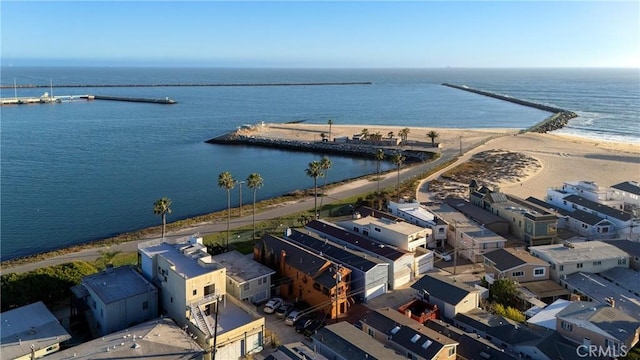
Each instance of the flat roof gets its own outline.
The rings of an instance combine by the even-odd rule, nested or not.
[[[638,318],[640,311],[640,297],[637,296],[599,276],[596,274],[579,272],[567,276],[560,280],[562,284],[566,284],[574,288],[594,301],[599,303],[606,304],[609,297],[614,299],[615,303],[614,307],[621,310],[631,316]]]
[[[226,268],[226,276],[231,278],[238,283],[242,284],[248,281],[275,274],[275,271],[253,259],[253,254],[249,254],[245,255],[235,250],[232,251],[212,256],[213,260],[220,264]]]
[[[562,299],[559,299],[554,302],[538,312],[538,313],[526,321],[527,323],[551,329],[556,331],[556,314],[562,310],[570,304],[570,301]]]
[[[35,350],[45,349],[52,345],[61,343],[72,338],[70,335],[46,306],[41,301],[0,313],[1,332],[0,358],[5,359],[14,359],[27,355],[31,353],[31,346],[35,344]]]
[[[384,218],[378,218],[371,216],[366,216],[356,219],[352,219],[338,223],[338,225],[347,224],[357,224],[361,226],[372,225],[387,229],[387,230],[402,234],[409,235],[425,231],[426,229],[422,227],[415,225],[409,223],[405,221],[395,221],[390,219]]]
[[[237,328],[248,324],[263,317],[254,312],[253,312],[241,305],[241,302],[230,296],[225,296],[225,298],[221,303],[218,308],[217,336],[220,336]],[[207,316],[208,323],[216,327],[215,313]],[[213,329],[209,329],[211,334],[214,334]]]
[[[390,203],[396,204],[398,211],[401,211],[411,215],[421,220],[435,222],[436,218],[435,214],[429,211],[421,204],[417,202],[407,203],[397,203],[390,201]]]
[[[584,198],[577,195],[568,195],[562,199],[575,204],[576,204],[606,215],[607,216],[615,218],[621,221],[628,221],[632,219],[632,214],[589,200]]]
[[[163,258],[175,265],[175,272],[181,274],[187,278],[191,278],[203,275],[223,268],[223,266],[213,260],[211,256],[207,253],[204,245],[197,243],[185,243],[171,244],[165,241],[161,243],[153,242],[149,242],[149,247],[144,243],[139,245],[139,250],[151,257],[158,256]]]
[[[532,247],[529,250],[533,255],[538,254],[542,255],[552,261],[560,264],[565,263],[607,259],[628,258],[629,256],[627,253],[614,246],[601,241],[587,241],[585,242],[574,242],[570,243],[571,247],[566,246],[563,244],[543,245]]]
[[[568,295],[571,293],[565,289],[557,283],[552,280],[541,280],[539,281],[535,281],[523,283],[520,284],[521,287],[529,291],[539,298],[543,298]]]
[[[146,358],[194,358],[204,355],[205,351],[168,317],[151,320],[124,330],[112,333],[53,354],[47,355],[45,359],[112,359],[117,358],[121,359]]]
[[[157,291],[156,287],[146,280],[143,276],[130,266],[121,266],[114,268],[108,268],[98,273],[84,277],[81,282],[83,286],[93,291],[96,295],[103,303],[108,304],[132,297],[140,294]]]

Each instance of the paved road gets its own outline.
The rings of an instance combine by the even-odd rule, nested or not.
[[[137,243],[159,238],[158,234],[139,240],[116,245],[92,248],[58,256],[37,262],[25,264],[3,269],[1,274],[29,272],[38,268],[60,264],[76,260],[93,261],[99,258],[104,251],[117,252],[137,252]],[[375,191],[377,190],[377,182],[366,179],[358,179],[330,189],[322,204],[329,204],[347,198]],[[284,205],[279,205],[256,214],[256,223],[312,209],[314,208],[314,200],[312,196],[300,200],[294,203],[288,203]],[[416,177],[456,157],[459,153],[458,149],[443,150],[441,157],[433,162],[425,163],[401,169],[400,174],[400,180],[405,181]],[[189,236],[197,233],[203,236],[208,234],[226,231],[227,221],[212,222],[168,232],[164,237],[175,238]],[[233,229],[252,225],[252,216],[250,211],[247,216],[231,219],[230,228]],[[387,172],[380,181],[381,188],[394,187],[397,183],[397,171]],[[422,191],[419,186],[417,199],[422,197],[418,194]]]

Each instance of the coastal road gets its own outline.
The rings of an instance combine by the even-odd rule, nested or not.
[[[102,252],[137,252],[137,243],[160,238],[156,235],[138,240],[110,246],[91,248],[46,259],[41,261],[19,265],[2,269],[1,274],[28,272],[42,267],[51,266],[77,260],[92,261],[100,258]],[[367,179],[356,179],[328,190],[327,195],[323,200],[323,204],[329,204],[347,198],[375,191],[377,187],[377,181],[371,181]],[[314,198],[310,196],[297,201],[280,204],[256,214],[256,223],[304,211],[314,209]],[[460,154],[458,149],[442,150],[441,157],[432,162],[417,164],[400,170],[400,180],[405,181],[416,177],[454,158]],[[204,235],[226,231],[227,225],[226,221],[205,223],[168,232],[164,237],[171,238],[177,238],[189,236],[195,234]],[[382,175],[380,182],[380,188],[395,187],[397,183],[397,171],[391,171]],[[252,214],[249,215],[233,219],[230,224],[231,229],[252,225]],[[417,195],[420,202],[421,196]],[[419,188],[418,194],[422,191]]]

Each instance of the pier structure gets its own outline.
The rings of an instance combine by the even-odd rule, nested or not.
[[[126,97],[116,96],[86,95],[59,95],[53,96],[47,93],[40,97],[22,97],[0,98],[0,106],[11,105],[36,104],[46,104],[67,102],[81,100],[103,100],[118,101],[163,104],[176,104],[176,101],[167,97],[163,99]]]
[[[570,119],[578,117],[577,113],[560,108],[516,98],[487,91],[472,88],[465,85],[457,85],[446,83],[442,83],[443,86],[470,92],[481,95],[537,109],[553,113],[554,114],[522,132],[537,132],[544,133],[562,128],[567,124]]]

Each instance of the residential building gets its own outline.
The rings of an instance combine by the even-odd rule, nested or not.
[[[266,234],[254,246],[254,259],[275,270],[278,277],[280,294],[287,299],[295,300],[301,300],[318,309],[323,311],[332,319],[346,316],[352,303],[351,276],[351,270],[337,263],[332,262],[290,241],[281,238]]]
[[[552,330],[556,330],[556,315],[570,304],[571,302],[563,299],[559,299],[544,308],[539,311],[533,316],[526,320],[526,323],[532,326],[535,326],[545,328]]]
[[[612,245],[599,241],[590,241],[586,242],[567,242],[559,244],[530,247],[529,250],[533,256],[537,257],[551,264],[550,271],[551,279],[558,281],[565,276],[578,272],[585,272],[598,273],[617,266],[622,267],[629,267],[629,255],[625,252]]]
[[[83,294],[82,299],[92,314],[93,321],[89,321],[91,326],[95,324],[96,335],[100,336],[124,329],[133,325],[155,318],[159,315],[158,306],[158,289],[146,279],[136,270],[129,266],[113,267],[108,265],[104,271],[84,277],[80,285],[83,289],[74,289],[73,294]]]
[[[511,279],[521,283],[545,280],[549,280],[549,274],[550,264],[529,254],[526,250],[515,248],[503,248],[484,254],[485,279],[492,283],[493,279]]]
[[[561,285],[571,292],[575,294],[581,295],[581,299],[598,303],[607,304],[611,304],[621,311],[624,312],[640,321],[640,297],[634,293],[615,284],[596,274],[590,273],[580,272],[568,275],[560,280]]]
[[[637,318],[632,317],[614,307],[605,304],[577,301],[571,303],[556,315],[557,322],[556,329],[564,337],[573,341],[578,344],[589,346],[594,345],[600,348],[611,349],[612,357],[620,357],[638,343],[640,331],[640,323]]]
[[[165,317],[148,321],[126,329],[108,334],[94,340],[83,343],[46,357],[50,360],[77,359],[122,359],[145,358],[158,358],[191,359],[198,360],[206,358],[206,352],[196,342],[193,338],[179,327],[169,318]]]
[[[599,276],[629,292],[630,293],[635,295],[640,298],[640,271],[632,269],[620,267],[615,267],[599,273]]]
[[[577,195],[570,194],[563,197],[557,196],[547,196],[546,202],[568,211],[582,210],[583,211],[607,220],[613,224],[613,228],[605,227],[601,229],[603,236],[613,236],[629,238],[633,240],[637,239],[640,232],[640,224],[637,218],[634,217],[632,213],[617,209],[598,203]],[[614,235],[609,235],[611,231]]]
[[[296,230],[287,229],[284,238],[315,253],[324,258],[341,265],[351,270],[351,282],[350,286],[355,299],[366,302],[378,296],[386,293],[389,286],[389,264],[360,251],[349,249],[345,249],[336,243],[322,238],[316,234],[311,232],[304,232]]]
[[[564,182],[562,188],[549,188],[547,191],[547,199],[563,198],[566,196],[571,194],[579,196],[594,202],[619,210],[624,210],[624,196],[616,192],[611,188],[600,187],[596,182],[590,181],[574,181],[572,182]]]
[[[398,360],[407,359],[407,357],[402,356],[394,350],[387,348],[381,343],[367,336],[361,331],[353,325],[344,321],[329,325],[319,330],[311,336],[314,349],[320,354],[329,359],[336,360],[360,360],[373,359]]]
[[[362,328],[362,331],[378,341],[390,347],[401,354],[406,359],[436,359],[440,360],[449,359],[456,359],[456,349],[459,343],[429,328],[428,328],[395,310],[388,308],[382,308],[369,313],[359,322]]]
[[[226,293],[240,300],[255,303],[260,303],[268,300],[271,296],[271,277],[275,271],[253,260],[253,254],[244,255],[237,251],[232,251],[221,254],[213,255],[213,260],[226,268],[226,276],[227,280]]]
[[[469,286],[461,282],[458,282],[440,274],[432,273],[427,273],[410,287],[416,290],[416,295],[431,304],[437,305],[440,318],[445,318],[452,319],[456,314],[470,311],[478,307],[482,295],[481,290]]]
[[[0,335],[0,359],[14,359],[25,360],[43,357],[54,353],[60,350],[60,344],[72,338],[71,336],[64,328],[42,301],[34,303],[0,313],[0,324],[1,328]]]
[[[543,328],[531,328],[502,316],[489,313],[481,309],[475,309],[465,313],[457,314],[454,319],[454,325],[468,332],[473,332],[490,341],[497,346],[511,352],[520,354],[524,357],[528,356],[534,359],[542,359],[547,357],[541,354],[545,353],[537,346],[554,332]]]
[[[631,210],[640,208],[640,184],[635,181],[627,181],[612,185],[611,188],[615,194],[623,197],[624,203],[628,205],[628,209]]]
[[[185,239],[152,240],[138,245],[138,262],[143,276],[154,283],[160,290],[161,312],[170,317],[181,327],[194,334],[198,343],[209,353],[215,351],[220,358],[237,358],[262,349],[264,332],[264,317],[231,296],[226,296],[226,268],[216,261],[206,252],[206,248],[202,243],[202,239],[193,236]]]
[[[615,246],[621,250],[627,253],[630,257],[630,262],[629,267],[636,270],[640,270],[640,241],[631,241],[627,239],[617,239],[613,240],[602,240],[606,243]]]
[[[454,248],[454,252],[475,263],[482,263],[484,260],[483,255],[487,253],[506,247],[507,239],[499,235],[468,219],[460,214],[457,214],[452,217],[446,217],[449,222],[449,245]]]
[[[507,237],[510,235],[509,230],[509,222],[501,217],[494,214],[475,205],[464,199],[453,197],[448,197],[443,201],[448,205],[457,211],[463,214],[466,218],[471,220],[475,223],[481,225],[485,228],[503,237]]]
[[[397,216],[412,224],[425,228],[429,228],[431,232],[427,239],[427,247],[430,248],[443,247],[447,237],[447,223],[438,217],[425,206],[417,202],[399,202],[389,201],[387,205],[389,213]]]
[[[509,229],[510,233],[526,243],[529,246],[535,246],[548,244],[552,244],[554,239],[557,235],[557,216],[550,212],[545,208],[528,202],[522,199],[502,193],[496,187],[492,190],[485,187],[479,187],[473,180],[469,187],[469,202],[509,221]]]
[[[514,353],[505,351],[505,349],[498,347],[489,341],[475,333],[469,333],[462,330],[441,320],[428,320],[425,325],[429,328],[459,343],[456,350],[458,359],[478,359],[507,360],[520,359],[521,357]]]
[[[412,319],[417,322],[422,324],[426,323],[429,319],[439,319],[438,309],[437,305],[430,304],[419,298],[414,297],[406,303],[398,307],[398,311],[403,314],[407,317]]]
[[[431,233],[430,229],[411,224],[404,221],[393,221],[386,218],[378,218],[370,216],[360,217],[356,214],[353,219],[338,222],[337,225],[368,238],[370,238],[386,244],[391,245],[403,250],[414,252],[417,247],[421,247],[426,248],[427,242],[427,238]]]
[[[306,229],[315,233],[324,238],[339,244],[345,248],[360,251],[389,264],[389,273],[388,278],[391,289],[394,289],[411,281],[414,275],[415,261],[414,255],[408,251],[402,250],[354,233],[350,232],[339,226],[323,220],[313,220],[304,226]]]

